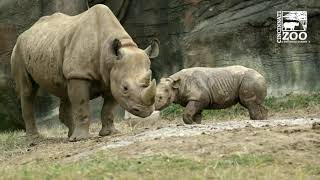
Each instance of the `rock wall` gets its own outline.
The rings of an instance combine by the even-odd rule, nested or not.
[[[269,84],[269,95],[281,95],[293,92],[307,92],[320,90],[320,61],[319,57],[320,49],[320,21],[320,1],[313,0],[309,1],[305,0],[292,1],[282,0],[216,0],[212,1],[202,0],[133,0],[125,18],[124,25],[137,42],[145,46],[151,37],[158,37],[161,42],[161,55],[152,65],[156,77],[166,76],[183,68],[198,66],[205,66],[214,67],[238,64],[244,65],[255,69],[262,73],[267,79]],[[281,10],[301,10],[308,11],[308,39],[311,43],[303,44],[276,44],[276,12]]]
[[[13,85],[10,75],[10,56],[17,36],[28,28],[42,16],[51,14],[58,11],[71,15],[78,14],[86,10],[88,6],[92,6],[98,3],[102,3],[108,5],[140,47],[145,48],[152,38],[158,38],[161,43],[161,52],[159,57],[153,60],[152,65],[153,75],[158,79],[167,76],[184,68],[199,66],[205,66],[214,67],[237,64],[244,65],[255,69],[262,73],[267,79],[269,84],[269,95],[281,95],[293,92],[307,92],[320,90],[320,61],[319,57],[320,49],[320,1],[312,0],[214,0],[111,0],[73,0],[0,0],[0,7],[0,123],[2,128],[6,122],[21,122],[21,118],[19,104],[14,94]],[[301,10],[308,11],[308,39],[311,43],[303,44],[276,44],[276,12],[280,10]],[[57,101],[42,90],[38,99],[37,116],[45,116],[47,111],[57,105]],[[95,109],[100,109],[101,101],[96,102]],[[17,127],[8,123],[8,126]]]

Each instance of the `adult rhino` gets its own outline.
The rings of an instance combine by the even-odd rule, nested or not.
[[[14,48],[11,60],[11,66],[12,74],[16,83],[16,90],[21,102],[23,118],[26,126],[26,134],[31,135],[38,134],[34,115],[33,106],[36,93],[39,86],[61,99],[59,119],[69,128],[68,134],[70,142],[88,138],[89,134],[89,100],[101,96],[105,99],[101,114],[102,128],[98,135],[104,136],[116,132],[113,121],[113,109],[118,103],[129,112],[140,117],[147,117],[153,112],[156,87],[155,80],[151,81],[150,58],[156,57],[159,52],[159,46],[157,40],[144,50],[139,49],[136,44],[128,34],[108,7],[103,5],[96,5],[85,12],[75,16],[70,16],[58,13],[40,18],[32,27],[20,35]]]

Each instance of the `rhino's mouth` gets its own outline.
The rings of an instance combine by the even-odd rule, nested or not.
[[[166,103],[162,104],[155,103],[155,110],[161,110],[169,106],[170,103]]]
[[[143,118],[147,117],[151,115],[155,109],[154,106],[146,106],[148,107],[142,106],[133,106],[127,109],[127,111],[128,111],[132,114],[136,116],[142,117]]]
[[[147,105],[143,105],[132,103],[124,102],[119,104],[126,110],[132,114],[136,116],[142,117],[143,118],[147,117],[151,115],[155,109],[155,105],[154,104],[146,106]]]

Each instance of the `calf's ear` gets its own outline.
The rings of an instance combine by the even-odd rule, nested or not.
[[[158,39],[154,39],[150,42],[152,43],[144,50],[145,52],[149,57],[150,58],[154,58],[158,56],[159,54],[159,44],[160,44]]]

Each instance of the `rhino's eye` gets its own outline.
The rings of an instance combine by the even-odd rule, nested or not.
[[[144,88],[148,87],[149,85],[149,83],[143,83],[142,86]]]
[[[159,100],[162,100],[162,96],[159,96]]]

